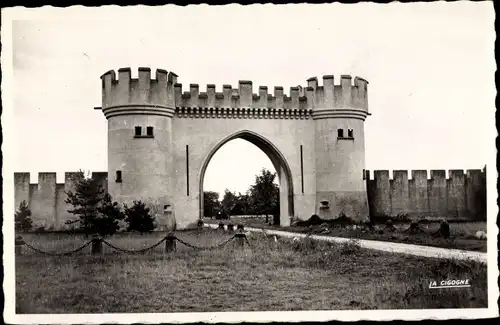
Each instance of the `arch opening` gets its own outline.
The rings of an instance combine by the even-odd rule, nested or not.
[[[213,157],[224,145],[233,140],[238,139],[246,140],[254,145],[262,151],[270,160],[276,172],[279,186],[279,226],[289,226],[291,217],[294,215],[294,201],[293,180],[291,170],[283,154],[268,140],[259,134],[248,130],[245,130],[234,133],[219,141],[209,152],[207,156],[204,160],[201,169],[199,181],[199,203],[200,219],[204,217],[204,184],[206,171]]]

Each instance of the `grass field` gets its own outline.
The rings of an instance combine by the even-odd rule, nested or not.
[[[123,313],[184,312],[312,310],[395,309],[435,308],[487,308],[487,266],[473,262],[439,260],[391,254],[361,249],[355,242],[343,245],[318,242],[307,239],[296,242],[280,238],[278,242],[261,234],[251,234],[244,249],[237,248],[232,241],[222,248],[213,250],[196,250],[177,243],[176,253],[165,253],[163,244],[148,253],[137,255],[118,253],[105,246],[103,256],[90,256],[88,247],[72,257],[53,257],[41,255],[23,247],[24,253],[16,258],[16,313]],[[85,243],[85,238],[60,234],[23,235],[27,243],[44,250],[62,252],[76,248]],[[155,233],[148,235],[118,234],[107,240],[115,245],[127,249],[140,249],[158,242],[165,234]],[[229,238],[231,234],[205,228],[201,233],[194,231],[176,232],[177,236],[186,242],[202,246],[213,245]],[[430,280],[469,279],[472,283],[471,288],[429,289]]]
[[[322,225],[307,227],[295,226],[287,227],[271,226],[265,223],[265,217],[248,217],[232,216],[230,220],[222,220],[223,223],[241,224],[250,227],[273,229],[302,233],[309,233],[348,238],[354,238],[385,241],[448,248],[485,252],[487,251],[487,241],[478,239],[474,235],[478,230],[487,231],[486,222],[450,223],[451,236],[447,239],[437,237],[433,237],[425,233],[418,233],[414,234],[406,233],[402,231],[409,228],[409,223],[405,223],[395,224],[397,232],[382,231],[384,233],[354,230],[344,227],[331,227],[327,225]],[[426,232],[431,233],[439,229],[439,223],[422,224],[420,225]],[[218,223],[222,221],[211,219],[204,219],[208,223]],[[385,225],[375,225],[375,230],[383,230],[386,226]]]

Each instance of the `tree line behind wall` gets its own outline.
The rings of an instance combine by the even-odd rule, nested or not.
[[[204,192],[204,216],[210,218],[228,219],[232,215],[266,215],[266,224],[271,216],[276,220],[279,216],[279,187],[275,182],[276,174],[266,169],[262,169],[260,174],[255,176],[255,182],[248,190],[245,194],[237,194],[226,189],[223,197],[220,201],[219,193],[211,191]]]

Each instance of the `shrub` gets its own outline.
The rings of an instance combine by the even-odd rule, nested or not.
[[[340,251],[341,254],[344,255],[353,255],[358,253],[359,251],[360,253],[361,248],[357,240],[352,239],[347,242],[341,244]]]
[[[307,237],[304,238],[299,240],[292,241],[292,247],[294,251],[301,252],[310,252],[316,250],[318,246],[318,242],[315,240],[311,238]]]
[[[38,234],[43,233],[47,232],[46,231],[45,226],[43,225],[38,225],[40,226],[36,226],[36,229],[35,227],[34,232]]]
[[[128,225],[127,231],[136,231],[142,234],[144,233],[151,232],[155,229],[154,216],[151,216],[149,208],[143,202],[134,200],[133,204],[130,208],[126,205],[124,205],[125,209],[125,221]]]
[[[356,225],[356,222],[352,219],[346,216],[345,213],[341,212],[338,217],[338,218],[331,220],[326,220],[325,222],[333,226],[345,227],[348,226]]]
[[[96,219],[95,221],[96,232],[102,236],[111,235],[117,232],[120,228],[119,221],[124,219],[124,214],[121,210],[117,202],[112,202],[111,196],[107,192],[104,196],[100,206],[97,209],[101,217]]]
[[[19,208],[19,209],[15,214],[15,231],[18,232],[26,232],[30,231],[33,227],[33,223],[31,217],[31,211],[28,206],[27,202],[24,200],[20,203]]]

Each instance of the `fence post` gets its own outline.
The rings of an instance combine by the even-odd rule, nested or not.
[[[176,238],[174,234],[173,233],[169,233],[166,237],[165,244],[165,252],[172,252],[176,250]]]
[[[236,246],[240,248],[243,248],[244,246],[245,234],[243,232],[239,232],[235,234]]]
[[[234,225],[232,224],[228,224],[227,227],[228,231],[232,232],[233,230],[234,232]]]
[[[449,223],[445,220],[441,222],[439,230],[439,234],[445,238],[448,239],[446,238],[450,237],[450,227]]]
[[[22,255],[22,247],[25,243],[22,237],[20,236],[16,236],[15,241],[15,255]]]
[[[92,239],[91,250],[91,254],[93,255],[102,254],[102,239],[100,236],[96,235],[94,235]]]
[[[203,220],[199,219],[201,220],[198,220],[197,225],[197,233],[199,234],[203,231],[203,227],[204,223]]]
[[[224,223],[219,223],[218,228],[218,230],[220,230],[224,231]]]

